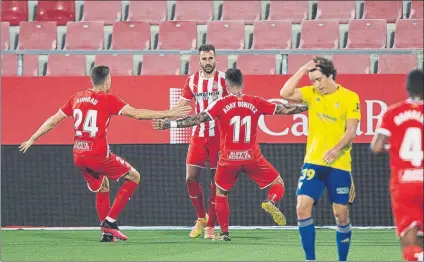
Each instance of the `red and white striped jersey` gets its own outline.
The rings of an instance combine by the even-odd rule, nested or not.
[[[217,70],[214,76],[210,78],[203,78],[200,71],[190,76],[186,81],[183,92],[181,98],[190,101],[195,98],[195,114],[197,114],[208,108],[209,105],[216,100],[225,96],[228,94],[225,84],[225,73],[221,71]],[[214,119],[210,121],[193,127],[192,136],[201,137],[212,137],[218,135],[216,131],[216,124]]]

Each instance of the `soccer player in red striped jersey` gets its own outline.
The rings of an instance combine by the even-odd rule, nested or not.
[[[111,79],[109,67],[98,65],[91,70],[91,80],[93,85],[91,89],[81,91],[72,96],[68,101],[33,134],[29,140],[22,143],[19,148],[24,154],[37,139],[51,130],[60,122],[68,116],[73,117],[75,131],[73,153],[75,166],[80,169],[90,191],[96,192],[96,206],[102,232],[103,232],[101,242],[112,242],[118,239],[127,240],[126,236],[119,230],[116,221],[136,189],[140,179],[140,173],[123,159],[110,151],[106,136],[108,124],[112,115],[122,115],[140,120],[169,117],[184,116],[192,110],[190,106],[180,107],[170,111],[156,111],[141,109],[136,109],[130,106],[117,96],[110,93]],[[122,177],[126,180],[117,193],[114,203],[110,206],[110,192],[108,178],[117,181]]]
[[[381,121],[376,130],[376,134],[371,144],[371,148],[374,153],[384,152],[388,149],[390,157],[391,178],[390,185],[393,215],[396,227],[396,233],[400,238],[400,242],[404,259],[408,261],[423,261],[423,245],[422,240],[417,237],[422,232],[424,227],[423,208],[424,203],[423,152],[424,142],[423,137],[423,71],[419,70],[412,70],[407,77],[407,90],[409,94],[409,98],[390,107],[385,113]]]
[[[221,234],[214,239],[217,240],[229,241],[229,220],[230,210],[228,200],[228,193],[235,184],[240,172],[245,172],[250,178],[256,182],[261,189],[269,188],[267,198],[262,204],[262,208],[271,215],[278,225],[285,225],[286,221],[284,216],[276,206],[284,194],[284,183],[279,173],[263,156],[256,140],[259,116],[272,114],[286,115],[299,113],[308,110],[307,105],[283,105],[271,103],[260,97],[242,94],[243,82],[243,77],[240,70],[232,68],[225,73],[229,95],[214,102],[205,110],[195,115],[176,121],[170,121],[166,119],[154,120],[153,125],[154,129],[182,128],[196,125],[215,119],[219,124],[221,132],[220,156],[215,178],[217,188],[216,199],[216,213],[221,230]]]
[[[219,129],[214,120],[210,120],[193,127],[192,134],[186,160],[186,183],[189,196],[197,214],[197,218],[196,223],[189,236],[193,238],[200,236],[204,228],[204,238],[214,238],[214,227],[216,222],[215,207],[215,199],[216,187],[214,181],[215,171],[217,166],[219,146]],[[210,104],[218,99],[227,95],[225,83],[225,73],[216,69],[216,57],[214,45],[205,44],[199,47],[199,62],[201,70],[190,76],[186,81],[181,98],[175,107],[189,105],[192,100],[195,99],[195,114],[199,113],[208,107]],[[206,162],[208,158],[212,176],[210,186],[209,207],[208,214],[206,214],[203,191],[199,181],[199,177],[202,169],[206,167]]]

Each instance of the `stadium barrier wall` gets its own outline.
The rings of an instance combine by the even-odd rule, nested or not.
[[[94,194],[88,191],[83,179],[72,163],[72,120],[67,119],[54,130],[42,138],[23,156],[16,146],[26,139],[76,91],[90,87],[89,77],[2,77],[2,169],[1,187],[2,193],[2,226],[97,226],[98,222],[94,204]],[[190,130],[152,131],[150,121],[138,121],[114,116],[108,131],[108,138],[114,152],[129,161],[142,175],[141,185],[120,218],[121,225],[138,226],[190,226],[195,218],[195,213],[187,196],[185,184],[185,160]],[[374,133],[375,125],[388,105],[405,98],[404,83],[406,75],[339,75],[337,81],[342,85],[357,92],[361,100],[362,119],[353,148],[353,174],[356,187],[356,201],[351,210],[353,226],[393,226],[388,190],[389,172],[386,156],[376,157],[371,155],[368,144]],[[264,154],[283,176],[287,189],[280,207],[288,219],[288,225],[296,225],[295,207],[297,182],[304,155],[307,130],[307,113],[291,116],[266,116],[260,123],[259,139]],[[112,81],[112,90],[134,107],[166,110],[178,100],[186,76],[149,76],[123,77],[115,76]],[[272,226],[273,222],[259,207],[266,194],[244,176],[240,176],[239,182],[230,194],[231,215],[230,224],[244,226]],[[279,90],[289,76],[245,76],[245,93],[261,96],[273,102],[286,102],[279,98]],[[325,193],[314,212],[316,225],[331,225],[335,222]],[[209,172],[204,170],[201,180],[207,200],[209,192]],[[112,183],[112,197],[119,184]],[[309,80],[305,78],[300,84],[310,84]]]

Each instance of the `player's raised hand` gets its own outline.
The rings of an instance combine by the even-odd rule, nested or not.
[[[175,107],[171,110],[171,114],[170,117],[182,117],[186,116],[190,113],[192,109],[190,105],[186,106]]]
[[[26,152],[29,148],[30,147],[31,147],[34,141],[30,139],[29,140],[22,143],[19,147],[20,152],[26,153]]]
[[[302,66],[302,71],[304,71],[304,73],[307,73],[313,69],[316,68],[317,65],[315,61],[314,60],[310,60],[309,62]]]
[[[327,164],[331,164],[339,155],[340,151],[334,148],[330,150],[329,150],[325,153],[323,157],[323,161]]]
[[[153,129],[158,130],[165,130],[170,128],[170,121],[167,119],[155,119],[153,120],[152,121],[152,125]]]

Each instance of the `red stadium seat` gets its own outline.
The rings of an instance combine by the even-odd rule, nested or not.
[[[10,41],[9,26],[9,22],[1,22],[1,47],[0,45],[1,50],[9,50],[10,46]]]
[[[181,69],[180,71],[181,66],[180,55],[143,55],[142,67],[141,71],[141,75],[180,75]]]
[[[244,49],[244,42],[245,26],[244,22],[240,21],[212,21],[208,23],[207,30],[207,43],[213,44],[217,49]]]
[[[424,1],[411,1],[411,9],[409,17],[411,19],[423,19],[424,7],[423,9],[424,3]]]
[[[308,15],[309,5],[308,1],[288,1],[274,0],[270,0],[269,20],[289,20],[293,23],[299,24],[302,20],[307,19]]]
[[[82,21],[101,21],[105,23],[103,24],[110,25],[116,21],[120,21],[122,17],[122,1],[95,1],[91,0],[84,2],[84,11]],[[101,12],[98,11],[101,10]]]
[[[15,76],[17,75],[18,61],[17,55],[13,54],[2,54],[1,57],[1,76]]]
[[[96,65],[107,65],[110,69],[111,75],[124,75],[128,76],[133,75],[133,56],[131,55],[96,55],[95,62]]]
[[[334,20],[322,20],[318,21],[314,20],[303,20],[301,28],[301,37],[300,41],[299,48],[304,49],[337,49],[339,46],[339,26],[338,21]]]
[[[58,25],[63,26],[61,25],[66,25],[68,21],[75,21],[75,0],[69,0],[71,1],[65,0],[51,1],[41,0],[43,1],[38,1],[36,17],[35,21],[55,21]]]
[[[65,48],[71,50],[71,49],[94,50],[99,50],[103,49],[104,39],[103,22],[68,22],[67,26],[67,30]]]
[[[292,25],[290,21],[257,21],[254,23],[253,42],[252,49],[290,49],[292,40]]]
[[[213,8],[214,2],[212,1],[191,1],[177,0],[175,10],[175,21],[195,21],[200,24],[205,24],[209,21],[213,20],[213,14],[214,6]],[[198,10],[202,10],[201,12]]]
[[[337,70],[337,73],[346,74],[370,74],[371,70],[371,60],[370,55],[360,54],[357,54],[353,55],[334,55],[332,56],[332,60]]]
[[[289,74],[293,74],[296,72],[304,65],[318,55],[307,55],[291,54],[293,55],[288,55],[287,65],[288,67],[287,73]]]
[[[382,1],[368,0],[364,0],[364,8],[363,19],[384,19],[389,22],[393,22],[397,19],[400,19],[402,16],[402,1]]]
[[[191,55],[189,58],[189,67],[188,74],[191,75],[199,71],[200,69],[198,58],[198,56],[196,55]],[[228,56],[226,55],[217,55],[217,69],[223,71],[225,71],[228,67]]]
[[[84,76],[86,71],[86,59],[85,55],[49,55],[48,59],[46,76]]]
[[[1,56],[1,76],[17,76],[18,74],[18,56],[14,54],[6,54]],[[22,73],[23,76],[38,76],[38,55],[24,55],[22,59],[23,64]]]
[[[150,24],[146,22],[116,22],[113,26],[111,49],[118,50],[122,49],[131,50],[148,50],[150,47],[150,37],[151,39],[150,30]]]
[[[397,55],[383,54],[379,56],[377,73],[380,74],[406,74],[410,71],[417,68],[417,56],[415,55]]]
[[[386,28],[386,21],[382,19],[375,19],[373,20],[351,20],[349,24],[348,35],[348,39],[346,48],[386,48],[386,35],[387,37]]]
[[[197,43],[197,27],[196,22],[190,21],[164,21],[159,24],[159,32],[158,49],[167,50],[165,49],[172,50],[170,49],[185,50],[196,49]]]
[[[145,1],[131,0],[129,3],[129,10],[128,21],[139,21],[148,22],[152,24],[159,24],[160,21],[165,21],[167,18],[167,1]]]
[[[244,74],[257,75],[276,75],[276,55],[239,55],[237,61],[237,66]]]
[[[9,22],[11,26],[16,26],[20,24],[20,22],[24,21],[28,21],[28,1],[23,0],[13,1],[3,1],[5,0],[1,1],[1,21],[5,22]]]
[[[39,68],[38,55],[24,55],[22,59],[23,59],[23,70],[22,75],[25,76],[38,76],[39,70]]]
[[[395,33],[394,48],[413,48],[422,49],[424,44],[423,39],[423,20],[407,19],[409,20],[397,20],[395,26]]]
[[[52,50],[56,49],[57,45],[57,41],[56,22],[21,22],[20,26],[19,43],[17,49],[22,50],[36,49],[39,50]]]
[[[242,20],[246,23],[250,23],[256,20],[260,20],[261,10],[261,1],[236,1],[224,0],[223,5],[222,16],[222,20]]]
[[[331,1],[319,0],[317,4],[318,5],[316,19],[319,20],[327,20],[332,19],[337,20],[341,23],[348,23],[348,21],[355,18],[355,13],[356,5],[355,1]]]

